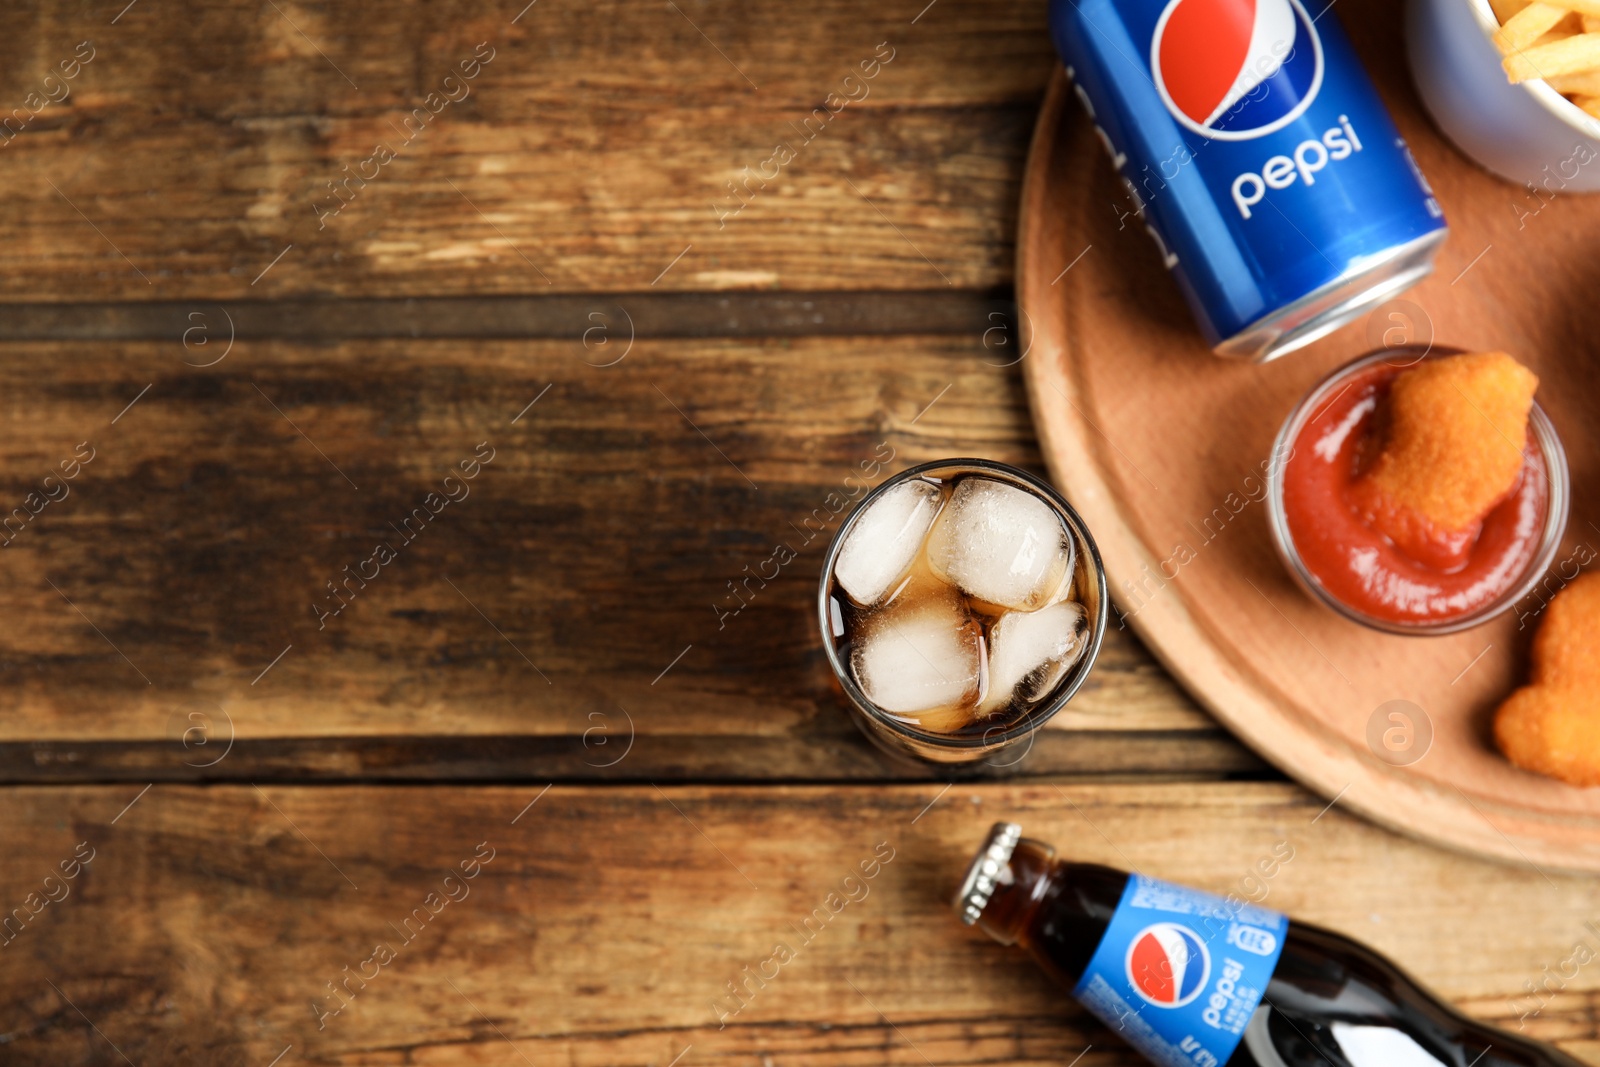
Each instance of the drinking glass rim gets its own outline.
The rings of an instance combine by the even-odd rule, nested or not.
[[[1377,618],[1341,601],[1322,586],[1303,561],[1289,529],[1283,498],[1285,472],[1296,438],[1334,386],[1378,363],[1409,359],[1409,366],[1426,360],[1466,354],[1466,350],[1430,345],[1389,347],[1362,355],[1332,370],[1311,387],[1286,417],[1275,439],[1269,459],[1268,480],[1268,520],[1278,557],[1298,585],[1318,602],[1346,618],[1376,630],[1404,636],[1444,636],[1475,627],[1506,612],[1531,591],[1550,566],[1560,548],[1570,509],[1570,476],[1565,451],[1551,421],[1535,399],[1529,410],[1530,436],[1544,458],[1548,479],[1548,499],[1539,546],[1520,579],[1481,607],[1462,616],[1431,622],[1404,623]]]
[[[1008,464],[986,459],[962,457],[924,462],[885,479],[862,498],[835,532],[823,559],[818,588],[818,624],[829,666],[854,705],[869,717],[908,739],[946,749],[996,749],[1041,729],[1075,695],[1091,671],[1100,650],[1109,614],[1108,589],[1102,560],[1095,540],[1079,514],[1054,487],[1031,473]],[[891,487],[932,472],[953,468],[999,475],[1004,480],[1024,483],[1059,511],[1078,540],[1076,551],[1088,553],[1098,598],[1088,644],[1072,676],[1047,704],[1031,711],[996,739],[987,731],[979,737],[960,737],[928,731],[880,710],[860,689],[838,654],[829,607],[830,580],[841,547],[850,530],[872,502]]]

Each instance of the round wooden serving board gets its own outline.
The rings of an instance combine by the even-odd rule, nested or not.
[[[1312,601],[1295,586],[1273,552],[1263,494],[1265,461],[1281,422],[1302,394],[1328,370],[1383,344],[1383,328],[1412,320],[1439,345],[1510,351],[1540,374],[1539,398],[1564,441],[1572,468],[1573,506],[1560,561],[1599,555],[1595,410],[1600,391],[1593,326],[1600,304],[1600,196],[1559,196],[1545,203],[1475,167],[1445,142],[1423,112],[1407,77],[1400,41],[1399,5],[1349,0],[1338,10],[1444,207],[1452,230],[1432,278],[1368,318],[1267,366],[1221,360],[1208,351],[1059,69],[1045,103],[1029,159],[1019,219],[1018,299],[1032,343],[1023,364],[1040,439],[1054,478],[1088,522],[1103,552],[1113,594],[1130,625],[1201,702],[1263,756],[1326,797],[1393,828],[1457,848],[1541,867],[1600,870],[1600,789],[1582,790],[1517,770],[1497,754],[1489,732],[1494,708],[1524,678],[1539,598],[1493,623],[1445,638],[1387,636],[1345,621]],[[1368,747],[1369,722],[1387,701],[1419,705],[1433,729],[1432,747],[1409,766],[1392,766]]]

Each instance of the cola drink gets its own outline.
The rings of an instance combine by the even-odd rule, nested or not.
[[[1089,672],[1105,629],[1108,599],[1098,552],[1079,516],[1051,487],[1023,471],[991,461],[955,458],[916,466],[883,482],[843,521],[825,558],[819,592],[819,621],[829,660],[867,735],[892,754],[948,765],[981,761],[1000,750],[1031,742],[1032,735],[1073,696]]]
[[[1262,907],[1094,864],[1063,861],[1047,844],[1021,838],[1017,824],[998,823],[980,849],[954,902],[963,922],[978,925],[999,943],[1020,945],[1092,1013],[1154,1064],[1169,1067],[1583,1067],[1581,1062],[1551,1047],[1473,1021],[1442,1001],[1381,955],[1341,934],[1297,922]]]

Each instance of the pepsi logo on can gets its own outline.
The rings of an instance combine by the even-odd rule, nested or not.
[[[1128,949],[1126,967],[1128,979],[1134,990],[1148,1003],[1161,1008],[1179,1008],[1190,1003],[1205,990],[1211,968],[1210,954],[1205,945],[1186,927],[1169,922],[1149,925],[1134,937]]]
[[[1155,84],[1170,112],[1187,128],[1208,139],[1247,140],[1276,131],[1300,116],[1314,100],[1322,84],[1324,57],[1316,27],[1297,0],[1256,0],[1253,20],[1240,19],[1241,5],[1228,0],[1171,0],[1158,18],[1153,39],[1151,61]]]
[[[1426,276],[1447,231],[1442,211],[1325,0],[1263,0],[1051,0],[1051,28],[1057,47],[1099,141],[1108,149],[1123,190],[1185,297],[1206,340],[1220,354],[1264,361],[1306,345]]]

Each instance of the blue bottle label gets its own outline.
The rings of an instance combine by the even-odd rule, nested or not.
[[[1135,874],[1130,875],[1118,908],[1073,994],[1088,1010],[1152,1062],[1163,1067],[1222,1067],[1231,1057],[1262,998],[1283,948],[1289,922],[1281,913]]]

